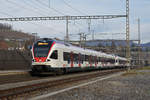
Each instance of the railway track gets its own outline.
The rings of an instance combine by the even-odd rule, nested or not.
[[[20,96],[31,95],[32,93],[36,93],[37,90],[37,92],[40,91],[44,91],[46,89],[51,89],[59,86],[63,86],[69,84],[77,83],[81,81],[87,80],[98,77],[107,75],[122,71],[126,70],[124,69],[115,69],[111,70],[107,70],[97,71],[97,72],[84,75],[82,75],[70,77],[54,80],[51,80],[46,82],[38,83],[30,85],[17,87],[13,88],[11,88],[4,90],[0,90],[0,99],[3,100],[9,100],[16,99]]]
[[[31,76],[27,73],[28,74],[23,74],[19,75],[21,74],[7,75],[1,75],[0,78],[0,85],[13,83],[22,82],[31,81],[32,80],[36,80],[41,79],[39,78],[41,77],[33,77]],[[42,77],[40,78],[43,79],[44,79],[44,77]]]

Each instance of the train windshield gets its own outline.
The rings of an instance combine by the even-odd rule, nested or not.
[[[47,57],[48,54],[51,46],[52,45],[52,41],[50,42],[39,42],[34,45],[34,56],[37,57]]]

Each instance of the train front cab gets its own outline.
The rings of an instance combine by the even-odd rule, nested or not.
[[[33,57],[31,69],[32,69],[32,72],[30,73],[34,73],[39,74],[45,72],[53,72],[57,71],[58,68],[56,67],[60,66],[59,64],[60,62],[58,58],[59,56],[58,52],[59,53],[57,49],[55,49],[55,42],[51,40],[49,41],[39,41],[34,44],[32,49],[32,53]]]

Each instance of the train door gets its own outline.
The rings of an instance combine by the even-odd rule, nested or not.
[[[92,66],[92,56],[90,55],[89,58],[89,62],[91,68]]]
[[[98,61],[97,60],[97,56],[93,57],[96,59],[94,59],[95,63],[95,67],[97,67]]]
[[[79,53],[78,57],[79,55],[78,59],[79,57],[78,66],[81,67],[81,54]]]
[[[70,62],[71,65],[69,66],[73,67],[74,65],[74,61],[73,52],[71,52],[70,54],[71,64]]]
[[[105,67],[105,58],[103,57],[101,58],[102,66],[103,67]]]

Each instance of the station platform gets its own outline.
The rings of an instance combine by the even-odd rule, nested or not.
[[[0,76],[9,75],[24,74],[26,74],[31,70],[3,70],[5,71],[1,70],[0,71]]]

